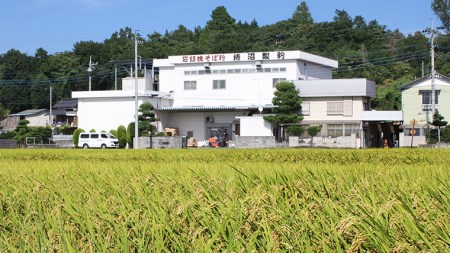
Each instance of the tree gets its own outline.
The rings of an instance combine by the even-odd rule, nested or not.
[[[117,128],[117,137],[119,141],[119,148],[124,148],[126,147],[127,139],[127,130],[125,126],[121,125]]]
[[[127,128],[126,135],[126,141],[128,144],[129,148],[133,148],[133,140],[135,136],[135,124],[134,122],[130,122]]]
[[[112,129],[108,132],[111,134],[115,136],[116,138],[117,136],[117,130],[113,129]]]
[[[30,83],[31,77],[35,72],[35,64],[33,64],[33,58],[26,55],[17,50],[11,49],[2,58],[2,75],[0,76],[0,80],[5,81],[0,87],[0,102],[14,113],[31,108],[30,97]]]
[[[280,124],[289,123],[299,123],[304,118],[298,114],[301,112],[301,105],[302,101],[299,95],[299,91],[292,82],[281,82],[277,84],[276,89],[272,102],[275,107],[273,110],[273,115],[264,116],[265,120],[274,124],[278,127]]]
[[[157,121],[157,119],[155,116],[154,111],[153,113],[154,108],[152,104],[148,102],[147,102],[140,105],[138,111],[140,113],[138,117],[138,127],[139,135],[137,136],[141,136],[145,135],[144,132],[145,132],[147,136],[149,133],[153,133],[152,134],[156,132],[156,127],[151,123]]]
[[[80,133],[84,133],[86,131],[81,128],[77,128],[73,133],[72,139],[76,149],[78,146],[79,141],[79,137]]]
[[[23,119],[24,120],[20,120],[18,125],[16,129],[15,128],[16,136],[13,138],[16,140],[20,143],[24,143],[23,142],[25,135],[28,131],[28,126],[27,126],[30,122],[30,121]]]
[[[309,136],[311,136],[311,146],[313,146],[313,139],[317,134],[321,132],[321,127],[319,126],[312,126],[314,127],[309,127],[307,131]]]
[[[0,105],[0,121],[1,121],[8,117],[9,113],[9,110],[5,108],[1,103]]]
[[[200,47],[204,49],[204,53],[225,53],[239,51],[240,47],[243,43],[242,38],[239,37],[237,24],[235,23],[235,19],[231,17],[224,6],[219,6],[212,12],[211,16],[211,20],[208,21],[205,27],[200,36],[199,41]]]
[[[435,143],[436,138],[437,140],[438,145],[441,141],[441,127],[442,127],[446,126],[448,122],[443,120],[445,118],[436,111],[433,116],[433,120],[430,124],[436,127],[437,127],[437,129],[433,129],[427,137],[428,142],[431,143]]]
[[[431,5],[434,12],[440,19],[443,25],[443,28],[447,30],[448,33],[450,30],[450,1],[448,0],[433,0],[432,4]]]
[[[287,129],[287,131],[290,135],[295,136],[299,136],[304,132],[304,128],[300,126],[294,125],[293,126],[289,126]]]

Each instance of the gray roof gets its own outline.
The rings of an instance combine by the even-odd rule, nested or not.
[[[14,116],[28,116],[36,114],[43,112],[47,112],[50,110],[46,109],[28,109],[30,110],[26,110],[15,114],[11,114]]]
[[[70,109],[79,107],[78,106],[78,99],[76,98],[63,98],[62,100],[55,104],[52,108],[57,109],[61,109],[66,108]]]

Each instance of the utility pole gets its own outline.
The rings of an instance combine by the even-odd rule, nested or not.
[[[92,63],[91,56],[90,57],[89,66],[87,70],[87,71],[89,75],[89,91],[91,91],[91,85],[92,73],[94,69],[95,71],[95,65],[99,64],[97,63]]]
[[[138,43],[137,34],[139,30],[135,30],[135,136],[134,149],[138,149],[138,70],[137,66],[138,62]]]
[[[431,32],[431,95],[432,111],[432,115],[434,115],[436,110],[435,95],[435,62],[434,64],[435,58],[435,50],[434,39],[436,31],[434,29],[434,23],[432,18],[431,23],[432,21]]]
[[[49,90],[50,94],[50,98],[49,109],[50,107],[49,111],[50,110],[49,118],[49,122],[50,128],[53,124],[52,109],[52,88],[51,84]]]

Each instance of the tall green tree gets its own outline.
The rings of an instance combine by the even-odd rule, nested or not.
[[[140,105],[138,111],[140,113],[138,117],[138,126],[139,136],[147,135],[151,133],[153,134],[156,132],[156,128],[152,123],[157,121],[157,119],[155,116],[154,111],[153,113],[154,108],[152,104],[148,102],[147,102]]]
[[[231,17],[224,6],[219,6],[212,12],[211,16],[211,20],[208,21],[200,36],[199,41],[200,46],[204,51],[204,53],[224,53],[240,51],[242,43],[242,38],[239,37],[238,28],[235,19]]]
[[[281,82],[276,85],[276,88],[272,102],[275,107],[273,110],[273,114],[271,115],[264,116],[264,120],[270,122],[274,125],[280,130],[279,125],[285,123],[299,123],[304,118],[300,115],[301,111],[301,105],[302,101],[299,95],[299,91],[292,82]]]
[[[448,32],[450,32],[450,1],[448,0],[433,0],[431,5],[434,12],[440,19],[443,25],[443,28]]]
[[[433,121],[429,123],[438,129],[433,129],[427,139],[428,139],[429,143],[431,142],[434,143],[434,139],[435,141],[437,138],[437,143],[441,143],[441,128],[446,126],[448,122],[444,120],[444,118],[440,113],[436,111],[433,116]]]
[[[0,102],[13,113],[14,113],[31,108],[30,95],[30,81],[36,70],[33,58],[26,55],[17,50],[11,49],[1,58],[2,68],[2,75],[0,78],[1,82],[0,91]]]

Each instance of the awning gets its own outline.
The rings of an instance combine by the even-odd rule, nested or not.
[[[363,111],[361,116],[362,116],[361,120],[366,121],[402,121],[403,119],[403,115],[402,111]]]
[[[181,107],[163,107],[155,110],[164,111],[209,111],[207,112],[216,111],[241,111],[254,110],[258,110],[259,106],[185,106]],[[260,106],[264,109],[272,109],[275,107],[272,105],[263,105],[265,106]]]

